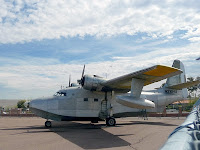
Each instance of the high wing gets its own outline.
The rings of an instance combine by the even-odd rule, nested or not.
[[[198,85],[200,82],[198,79],[197,81],[193,81],[179,84],[167,87],[168,88],[178,90],[180,90],[184,88],[190,87],[196,85]]]
[[[138,71],[125,75],[109,80],[106,81],[100,84],[102,85],[104,90],[106,91],[108,90],[112,90],[120,92],[125,92],[130,91],[131,87],[131,83],[133,78],[143,80],[144,82],[144,86],[163,80],[163,79],[171,77],[182,73],[182,71],[176,68],[160,65],[156,65],[152,67],[151,67]]]

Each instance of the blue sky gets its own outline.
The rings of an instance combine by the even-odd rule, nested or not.
[[[158,64],[171,66],[174,59],[180,59],[185,65],[187,76],[191,76],[195,77],[200,76],[200,71],[199,69],[200,61],[194,60],[200,56],[200,5],[194,1],[189,2],[185,0],[177,1],[166,0],[161,2],[157,2],[152,0],[132,1],[127,0],[123,1],[116,1],[109,0],[101,1],[54,1],[34,0],[30,2],[25,0],[15,0],[11,1],[1,1],[0,4],[0,93],[0,99],[32,99],[38,97],[51,95],[59,89],[61,85],[67,85],[69,76],[71,73],[73,82],[80,78],[83,65],[86,64],[86,74],[97,74],[104,77],[111,78]]]

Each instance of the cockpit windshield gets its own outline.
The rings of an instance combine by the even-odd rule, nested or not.
[[[66,92],[57,92],[53,95],[56,96],[67,96]]]

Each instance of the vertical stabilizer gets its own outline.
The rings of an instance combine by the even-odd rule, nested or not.
[[[168,78],[166,82],[166,87],[168,87],[176,85],[183,83],[186,83],[185,69],[183,63],[179,60],[174,60],[172,67],[177,68],[181,70],[182,70],[183,73],[180,74],[172,77]],[[182,90],[182,94],[183,98],[187,98],[188,94],[188,92],[186,88],[183,88]]]
[[[183,63],[179,60],[174,60],[172,67],[177,68],[183,71],[184,72],[180,74],[172,77],[168,78],[166,84],[168,85],[166,86],[171,86],[176,85],[181,83],[185,83],[186,82],[185,71]]]

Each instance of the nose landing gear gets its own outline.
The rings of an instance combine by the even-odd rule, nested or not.
[[[45,123],[45,127],[50,128],[51,126],[51,121],[48,121],[48,119]]]

